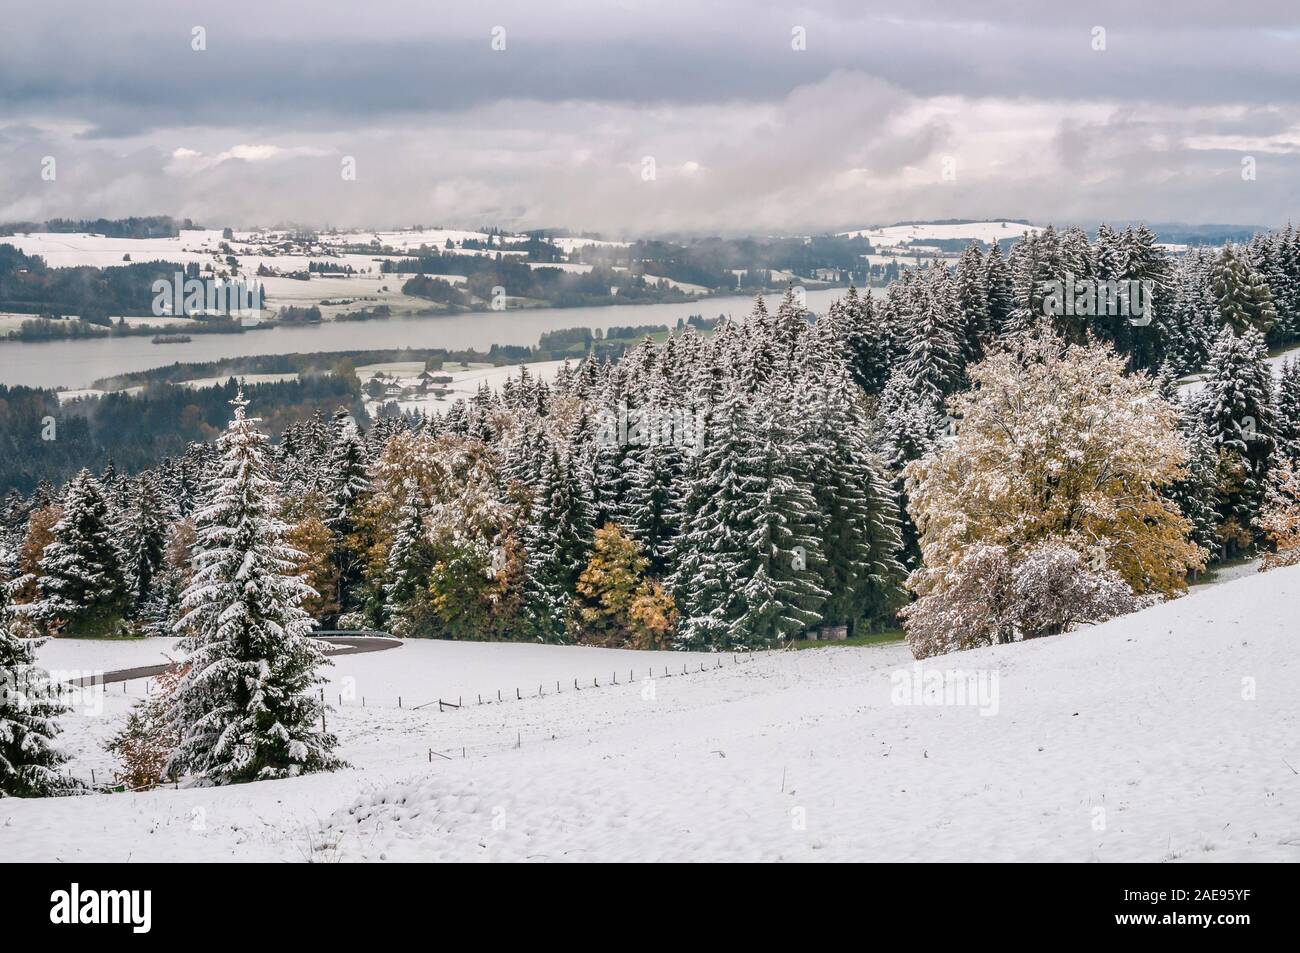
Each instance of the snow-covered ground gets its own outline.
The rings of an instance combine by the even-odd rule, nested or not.
[[[90,672],[104,672],[165,663],[169,657],[178,657],[174,650],[175,640],[166,638],[91,639],[55,639],[44,640],[38,651],[38,662],[49,670],[80,670]]]
[[[903,645],[774,653],[684,676],[702,658],[511,644],[409,643],[393,651],[337,659],[329,692],[353,685],[355,696],[328,716],[351,768],[331,774],[220,789],[189,789],[0,803],[0,854],[23,860],[952,860],[1187,861],[1300,859],[1300,715],[1294,608],[1300,600],[1300,568],[1246,577],[1087,631],[929,660],[917,669]],[[80,776],[112,769],[101,744],[144,688],[131,682],[125,695],[109,690],[103,716],[67,715],[64,740]],[[985,679],[975,704],[929,704],[906,689],[915,673],[932,678],[957,672]],[[590,675],[603,686],[554,693],[554,680]],[[411,705],[455,694],[469,703],[459,711]],[[471,703],[482,687],[504,689],[502,704]],[[610,685],[614,670],[631,667],[637,681]],[[100,642],[83,657],[102,663],[109,644]],[[645,670],[662,665],[679,674],[647,680]],[[404,693],[400,710],[384,697]]]
[[[845,237],[866,237],[874,247],[889,247],[901,245],[905,242],[933,240],[978,240],[986,243],[1018,239],[1026,232],[1038,232],[1041,227],[1008,221],[989,221],[958,224],[936,224],[902,225],[855,230],[838,234]]]
[[[260,373],[233,374],[220,377],[201,378],[181,382],[181,386],[193,389],[198,389],[223,385],[232,377],[237,378],[240,383],[250,385],[265,383],[272,383],[298,380],[299,376],[297,372],[286,372],[284,373]]]
[[[0,244],[10,244],[26,255],[40,255],[51,268],[83,266],[108,267],[124,265],[126,255],[131,262],[168,261],[182,265],[194,263],[203,266],[217,261],[222,238],[219,230],[182,230],[177,237],[145,239],[116,238],[84,233],[37,233],[0,236]]]
[[[418,394],[415,390],[424,367],[423,362],[396,362],[363,366],[355,369],[363,384],[381,372],[388,383],[396,385],[409,395],[404,399],[385,397],[381,399],[368,398],[366,402],[367,412],[375,416],[383,405],[394,402],[402,412],[416,412],[431,413],[436,410],[444,410],[459,400],[472,398],[483,383],[498,391],[509,377],[519,377],[521,366],[526,366],[531,376],[548,381],[553,381],[566,361],[561,360],[507,365],[466,365],[448,364],[432,374],[452,377],[451,382],[434,385],[441,393]]]

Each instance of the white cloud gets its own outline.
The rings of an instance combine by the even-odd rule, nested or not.
[[[171,154],[171,161],[166,168],[167,173],[191,176],[233,160],[255,163],[296,158],[316,158],[333,154],[330,150],[303,146],[287,148],[270,144],[240,144],[215,154],[206,154],[198,150],[182,147],[176,148]]]

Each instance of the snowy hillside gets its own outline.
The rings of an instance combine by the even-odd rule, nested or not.
[[[838,234],[844,237],[865,237],[876,247],[894,247],[905,243],[944,240],[976,240],[986,243],[1019,239],[1025,232],[1035,232],[1041,229],[1037,226],[998,220],[1000,221],[973,222],[958,224],[932,224],[900,225],[863,229]]]
[[[1248,577],[1075,634],[936,658],[917,669],[903,645],[765,654],[738,665],[728,656],[659,656],[592,649],[501,644],[413,643],[392,651],[338,660],[331,693],[351,674],[360,693],[386,694],[421,686],[446,698],[504,681],[522,681],[525,699],[448,711],[350,702],[329,716],[351,770],[234,787],[0,802],[0,851],[8,858],[34,860],[667,860],[1295,860],[1300,858],[1300,703],[1294,617],[1300,594],[1299,568]],[[77,755],[74,770],[110,764],[99,746],[143,686],[134,682],[127,695],[108,694],[104,716],[69,715],[63,744]],[[977,704],[911,704],[910,680],[959,670],[982,679]],[[528,698],[527,687],[571,671],[598,676],[603,687]],[[612,686],[594,670],[636,667],[637,684]],[[678,675],[645,681],[646,668],[666,664]],[[95,664],[105,664],[103,643],[88,643]],[[75,661],[66,642],[58,647],[60,665]],[[698,672],[699,659],[725,667]]]

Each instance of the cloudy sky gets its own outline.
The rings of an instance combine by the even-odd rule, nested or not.
[[[1134,2],[770,2],[407,0],[228,0],[217,5],[148,0],[45,0],[7,6],[0,55],[0,221],[152,214],[187,216],[211,225],[472,226],[563,227],[621,233],[822,231],[909,219],[1011,217],[1043,222],[1129,220],[1281,225],[1300,210],[1300,9],[1294,2]]]

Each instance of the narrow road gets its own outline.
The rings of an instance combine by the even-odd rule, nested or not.
[[[327,657],[369,653],[401,647],[401,640],[380,633],[370,634],[317,634],[312,637],[333,647],[324,652]],[[172,666],[168,663],[117,670],[73,680],[68,683],[77,686],[116,683],[157,676]]]

